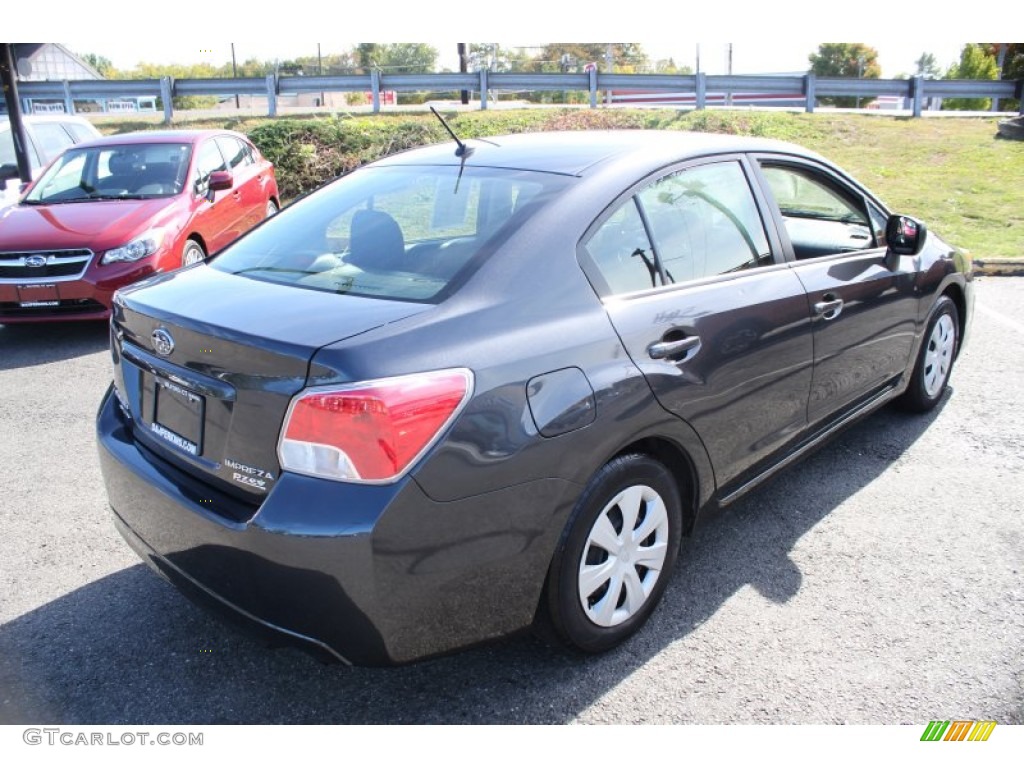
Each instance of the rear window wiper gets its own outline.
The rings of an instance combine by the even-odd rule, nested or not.
[[[303,275],[310,275],[321,274],[318,272],[291,268],[287,268],[266,266],[260,267],[250,267],[234,271],[230,271],[229,274],[240,275],[255,272],[283,273]]]

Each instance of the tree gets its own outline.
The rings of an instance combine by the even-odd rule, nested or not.
[[[544,46],[540,55],[534,62],[534,71],[581,71],[589,63],[596,63],[601,71],[608,71],[607,55],[610,47],[612,71],[625,73],[645,71],[648,65],[648,57],[639,43],[549,43]]]
[[[658,74],[671,74],[688,75],[693,73],[692,68],[687,65],[677,65],[672,57],[667,59],[659,59],[654,64],[654,71]]]
[[[353,55],[359,68],[366,72],[379,66],[378,60],[380,56],[379,50],[381,45],[373,43],[359,43],[353,50]]]
[[[79,58],[86,62],[104,78],[113,79],[117,77],[118,73],[109,59],[101,55],[93,53],[87,53],[85,54],[79,54]]]
[[[995,59],[1000,70],[999,78],[1003,80],[1024,80],[1024,43],[981,43],[980,45]],[[1002,99],[1000,103],[1000,108],[1005,110],[1012,111],[1019,109],[1019,101],[1015,99]]]
[[[175,79],[204,78],[214,78],[220,76],[231,76],[222,74],[221,70],[208,63],[203,63],[188,65],[164,65],[140,62],[134,69],[121,74],[126,78],[133,79],[159,79],[164,76],[170,76]],[[179,110],[204,109],[216,106],[219,97],[213,96],[175,96],[172,100],[173,108]],[[162,102],[158,98],[158,107],[162,109]],[[228,64],[228,73],[230,73],[230,64]]]
[[[946,74],[944,79],[976,80],[994,80],[998,78],[998,68],[995,57],[988,52],[983,45],[973,44],[966,44],[962,50],[959,63],[952,65]],[[962,98],[960,99],[944,99],[942,105],[943,109],[956,110],[988,110],[992,101],[988,98]]]
[[[236,65],[237,77],[241,78],[264,77],[268,74],[273,73],[275,69],[274,62],[270,61],[261,60],[254,58],[250,58]],[[233,70],[230,61],[218,69],[218,75],[225,77],[233,77]]]
[[[401,43],[389,44],[359,43],[353,51],[353,57],[360,68],[366,71],[376,68],[390,74],[403,73],[425,73],[435,71],[437,67],[438,51],[431,46],[421,43]]]
[[[923,52],[919,58],[915,62],[916,70],[915,75],[933,79],[941,76],[941,68],[938,64],[935,56],[931,53]]]
[[[878,79],[881,75],[881,69],[877,61],[878,51],[862,43],[825,43],[820,45],[816,53],[809,54],[808,58],[811,65],[810,71],[816,75],[827,77],[849,77]],[[820,99],[821,103],[841,107],[855,107],[861,99],[871,100],[872,96],[865,97],[824,97]]]
[[[469,48],[470,71],[478,71],[485,68],[495,72],[519,72],[528,71],[530,58],[523,48],[502,47],[495,43],[470,43]]]

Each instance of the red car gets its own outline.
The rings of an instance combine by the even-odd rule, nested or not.
[[[71,147],[44,172],[17,204],[0,211],[0,323],[108,318],[114,290],[155,274],[200,262],[279,210],[279,193],[272,165],[244,135],[227,131],[164,131],[111,136]]]

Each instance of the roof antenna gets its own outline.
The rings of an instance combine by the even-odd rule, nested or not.
[[[429,106],[431,111],[444,127],[458,146],[455,155],[464,158],[472,154],[473,148],[468,146],[462,141],[458,137],[449,125],[433,106]]]

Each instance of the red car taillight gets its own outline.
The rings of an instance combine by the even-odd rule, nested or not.
[[[453,420],[472,393],[473,375],[468,369],[452,369],[330,387],[320,387],[300,393],[292,402],[284,422],[278,448],[278,456],[283,470],[336,480],[381,483],[395,481],[429,448]]]

